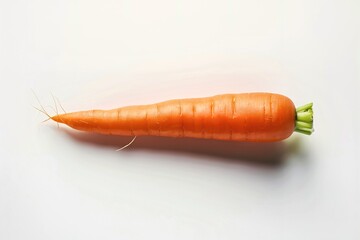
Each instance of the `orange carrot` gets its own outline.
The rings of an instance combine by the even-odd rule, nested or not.
[[[283,95],[268,93],[246,93],[242,94],[227,94],[204,98],[183,99],[171,100],[155,104],[123,107],[111,110],[95,110],[58,114],[50,118],[56,122],[65,124],[75,129],[90,132],[113,135],[134,136],[141,136],[145,135],[173,137],[187,137],[222,140],[245,141],[265,142],[282,140],[287,138],[295,131],[307,134],[311,134],[313,130],[312,121],[312,103],[296,109],[292,101]]]

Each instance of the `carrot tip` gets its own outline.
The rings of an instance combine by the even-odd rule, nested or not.
[[[314,132],[313,123],[313,111],[312,106],[313,108],[313,103],[309,103],[309,104],[304,105],[297,108],[296,111],[295,131],[303,134],[310,135]]]
[[[55,115],[51,117],[50,118],[54,121],[58,123],[64,123],[63,119],[61,114],[56,114],[58,115]]]

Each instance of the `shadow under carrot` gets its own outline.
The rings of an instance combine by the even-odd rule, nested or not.
[[[245,142],[226,141],[202,139],[186,138],[154,137],[150,136],[140,136],[130,145],[118,153],[135,151],[139,150],[153,152],[164,152],[176,154],[182,154],[205,157],[208,159],[221,159],[233,162],[246,162],[252,164],[258,164],[277,167],[283,164],[290,153],[296,152],[300,143],[300,138],[290,142],[279,141],[277,142],[267,142],[263,143]],[[129,143],[132,137],[113,136],[74,131],[66,128],[60,128],[59,130],[67,135],[76,142],[95,146],[108,148],[114,151]]]

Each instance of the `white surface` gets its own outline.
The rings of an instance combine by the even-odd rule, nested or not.
[[[359,1],[194,1],[104,1],[0,1],[0,77],[1,81],[0,184],[0,239],[360,239],[360,189],[359,124],[360,57],[359,38]],[[281,146],[284,154],[283,163],[270,165],[255,162],[253,158],[279,158],[279,151],[264,146],[200,141],[139,138],[128,150],[120,152],[113,151],[128,142],[129,138],[95,137],[76,133],[64,127],[57,129],[54,123],[40,124],[45,117],[31,107],[38,105],[30,89],[35,91],[44,105],[53,105],[51,93],[58,97],[67,111],[115,107],[132,104],[150,103],[172,98],[205,96],[229,92],[268,91],[286,94],[298,105],[313,101],[315,105],[315,134],[310,137],[295,134]],[[295,142],[299,142],[297,149],[292,151]]]

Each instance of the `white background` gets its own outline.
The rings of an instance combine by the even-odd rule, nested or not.
[[[0,1],[0,78],[1,82],[0,153],[0,239],[360,239],[360,169],[359,142],[360,38],[359,0],[286,1],[280,0],[234,1],[166,0],[36,1]],[[54,105],[51,94],[55,95],[67,111],[101,108],[107,109],[133,104],[151,103],[172,98],[198,97],[233,92],[267,91],[288,95],[298,106],[313,100],[315,112],[315,132],[311,137],[295,134],[285,142],[270,145],[175,139],[139,138],[126,151],[114,152],[131,139],[83,134],[50,122],[41,123],[46,117],[31,106],[39,107],[32,89],[50,114]]]

